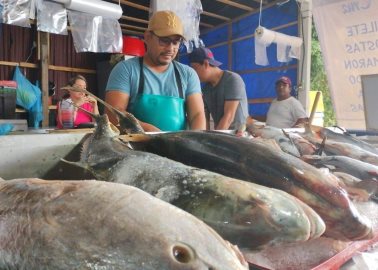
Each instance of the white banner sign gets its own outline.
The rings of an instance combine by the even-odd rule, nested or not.
[[[361,75],[378,74],[378,0],[313,0],[313,15],[323,55],[333,103],[336,115],[338,125],[351,129],[365,129],[365,123],[361,79]]]

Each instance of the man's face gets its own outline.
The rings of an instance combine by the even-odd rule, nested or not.
[[[182,42],[182,36],[176,35],[165,37],[160,37],[156,35],[151,31],[146,33],[145,39],[147,46],[147,53],[150,59],[155,65],[162,66],[170,64],[176,56],[179,48]]]
[[[291,96],[290,93],[291,92],[290,85],[281,81],[280,81],[276,83],[276,89],[277,99],[279,100],[283,100],[289,98]]]
[[[206,69],[204,65],[199,63],[194,63],[194,62],[190,64],[191,66],[196,72],[201,82],[206,82]]]

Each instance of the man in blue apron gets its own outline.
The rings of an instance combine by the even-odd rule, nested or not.
[[[159,11],[154,13],[149,22],[148,28],[144,34],[144,39],[147,49],[145,54],[142,58],[137,57],[119,62],[113,69],[109,77],[106,89],[106,101],[119,110],[131,112],[139,121],[145,131],[174,131],[186,129],[206,129],[204,109],[199,79],[195,71],[188,66],[178,63],[174,59],[183,40],[183,27],[180,18],[171,11]],[[110,120],[116,124],[116,119],[109,114]]]

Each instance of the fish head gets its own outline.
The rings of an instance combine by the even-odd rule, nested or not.
[[[192,215],[141,190],[127,185],[98,181],[46,181],[38,179],[19,179],[0,182],[0,214],[2,222],[0,253],[7,254],[0,263],[7,269],[24,269],[20,265],[33,269],[103,269],[154,270],[158,269],[177,270],[244,270],[248,269],[242,256],[237,249],[224,240],[210,227]],[[20,230],[18,226],[27,228]]]
[[[139,250],[146,261],[150,261],[150,264],[158,263],[153,269],[165,269],[184,270],[188,269],[203,270],[219,270],[223,269],[236,270],[241,270],[248,269],[245,260],[237,248],[226,241],[216,232],[202,221],[190,214],[164,201],[158,199],[151,195],[139,190],[133,194],[135,200],[139,202],[137,208],[133,210],[133,214],[139,218],[143,218],[144,225],[142,227],[139,222],[135,224],[138,227],[133,229],[136,236],[140,234],[139,240],[135,242],[136,245],[134,250]],[[137,205],[130,201],[127,205]],[[124,210],[120,209],[122,217],[124,215]],[[155,258],[159,258],[158,262]]]

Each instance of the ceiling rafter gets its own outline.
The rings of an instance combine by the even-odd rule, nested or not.
[[[122,16],[121,19],[127,20],[131,21],[136,22],[147,24],[148,24],[148,21],[146,20],[141,19],[133,17],[127,16]]]
[[[142,27],[126,24],[124,24],[120,23],[120,26],[127,29],[131,29],[143,31],[143,32],[146,31],[147,28],[146,27]]]
[[[142,10],[149,11],[149,7],[147,7],[143,5],[137,4],[133,2],[125,0],[112,0],[112,2],[119,3],[129,6]]]
[[[225,23],[229,23],[234,19],[242,15],[258,11],[257,3],[258,5],[261,1],[264,7],[265,6],[270,3],[276,2],[279,0],[253,0],[249,1],[229,0],[201,0],[203,3],[204,9],[201,15],[201,19],[199,23],[201,30],[207,30]],[[143,27],[148,25],[148,20],[150,9],[150,0],[106,0],[104,1],[120,4],[123,9],[123,15],[119,21],[128,24],[137,27]]]
[[[231,19],[227,17],[215,14],[210,12],[204,11],[203,10],[202,15],[204,15],[209,16],[215,18],[225,21],[230,21]]]
[[[231,6],[248,11],[250,12],[255,10],[254,8],[238,3],[235,2],[230,0],[215,0],[217,1],[224,4]]]

